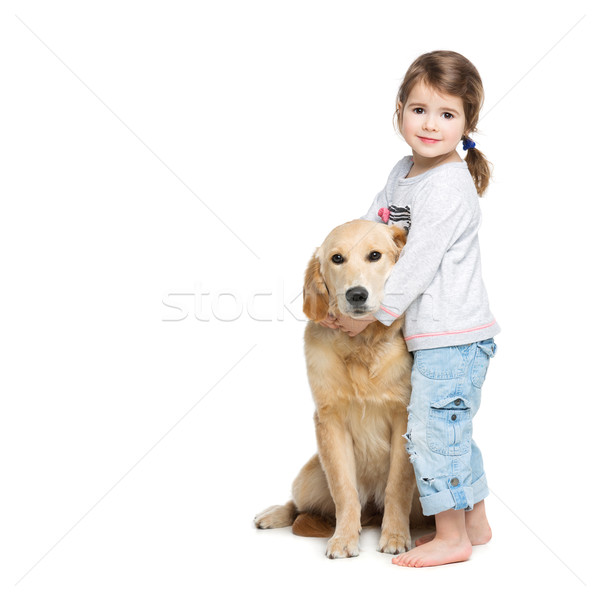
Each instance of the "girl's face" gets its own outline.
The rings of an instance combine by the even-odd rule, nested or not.
[[[403,137],[416,154],[424,158],[434,158],[455,152],[458,144],[464,133],[465,119],[462,100],[459,96],[442,95],[421,82],[414,86],[407,99],[406,103],[402,108],[402,121],[400,130]]]

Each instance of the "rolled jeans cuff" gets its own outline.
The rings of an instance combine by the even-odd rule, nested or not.
[[[451,489],[446,489],[428,496],[420,497],[423,513],[426,516],[434,515],[450,509],[461,510],[461,509],[472,510],[474,504],[473,487],[468,487],[458,486]]]

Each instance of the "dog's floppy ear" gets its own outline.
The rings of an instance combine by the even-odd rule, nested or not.
[[[306,269],[304,286],[303,291],[303,311],[309,319],[318,322],[326,317],[329,309],[329,293],[320,271],[320,264],[316,250]]]
[[[397,260],[403,247],[404,247],[407,241],[407,233],[405,229],[394,225],[390,227],[392,234],[392,238],[395,244],[398,249],[398,253],[395,260]]]

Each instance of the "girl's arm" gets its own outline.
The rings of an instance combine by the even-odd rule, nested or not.
[[[466,229],[476,213],[477,208],[472,199],[448,182],[441,181],[434,184],[412,205],[412,223],[407,242],[386,283],[380,309],[374,313],[375,318],[386,325],[390,325],[396,319],[403,314],[411,303],[426,290],[434,277],[447,251]]]

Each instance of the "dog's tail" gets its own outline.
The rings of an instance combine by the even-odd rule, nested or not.
[[[296,535],[306,537],[324,537],[328,538],[332,536],[335,530],[335,521],[314,513],[303,512],[297,516],[292,526],[292,532]]]
[[[329,538],[335,533],[335,517],[327,517],[316,513],[302,512],[296,518],[292,526],[292,532],[296,535],[307,537],[324,537]],[[370,503],[362,510],[361,521],[361,527],[374,526],[381,526],[382,514],[373,504]]]

